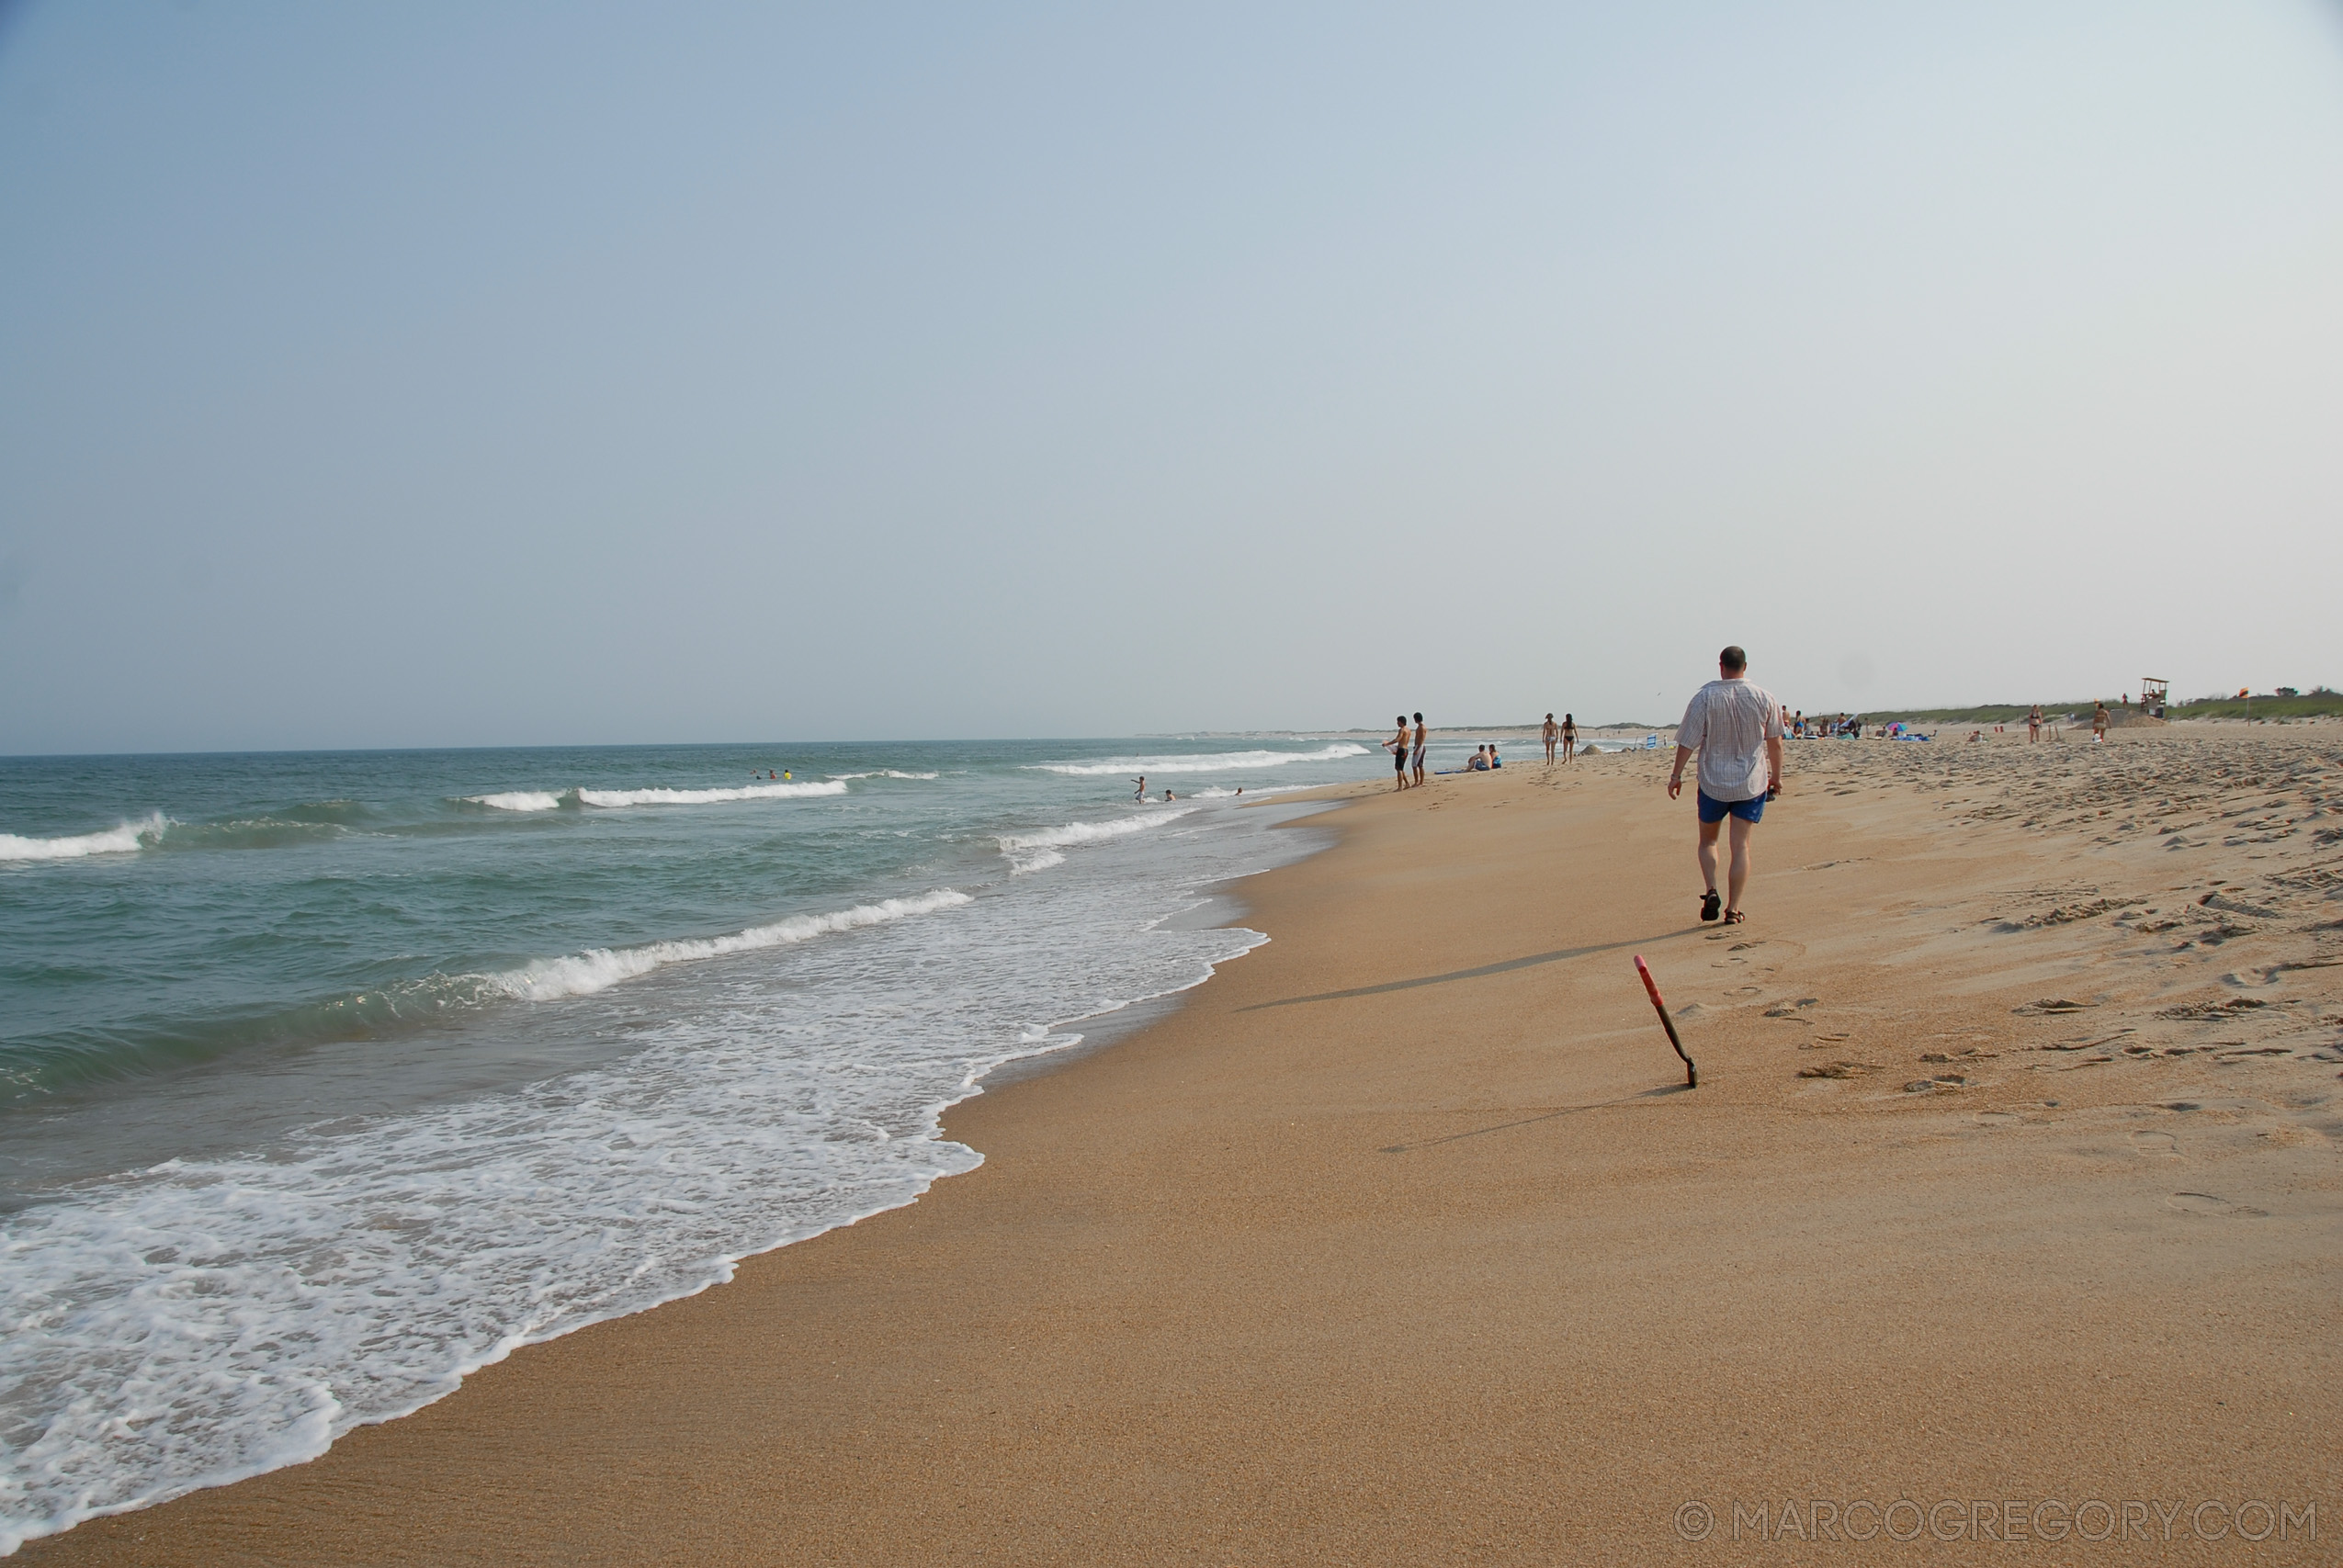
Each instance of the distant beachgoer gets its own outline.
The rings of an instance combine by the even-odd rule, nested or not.
[[[1565,712],[1560,731],[1564,759],[1566,762],[1576,753],[1579,731],[1573,715]]]
[[[1555,761],[1556,744],[1559,732],[1553,713],[1549,712],[1545,716],[1542,730],[1542,734],[1545,761],[1549,763]]]
[[[1741,902],[1749,870],[1749,839],[1767,803],[1781,793],[1783,763],[1782,711],[1777,698],[1746,679],[1747,657],[1740,646],[1727,646],[1719,656],[1720,677],[1696,692],[1679,728],[1673,771],[1667,785],[1670,799],[1680,798],[1684,767],[1697,750],[1698,863],[1706,886],[1701,908],[1702,921],[1718,919],[1720,902],[1716,884],[1719,826],[1731,817],[1729,874],[1721,917],[1728,926],[1745,921]]]
[[[1235,793],[1237,796],[1241,796],[1244,792],[1243,786],[1239,786]]]
[[[1387,750],[1392,751],[1395,766],[1395,789],[1405,790],[1409,785],[1409,721],[1403,713],[1397,719],[1397,732],[1393,739],[1385,743]]]
[[[1137,788],[1134,798],[1138,801],[1144,801],[1146,797],[1146,779],[1143,774],[1134,779]]]
[[[2097,744],[2103,743],[2110,720],[2110,715],[2102,701],[2096,703],[2092,724],[2092,743]]]
[[[2032,708],[2028,717],[2029,743],[2039,742],[2043,721],[2043,711],[2040,705],[2036,704]]]
[[[1171,789],[1167,788],[1163,793],[1162,798],[1166,803],[1176,799],[1175,794]]]
[[[1428,730],[1422,713],[1417,712],[1414,716],[1413,743],[1411,756],[1411,772],[1414,784],[1420,785],[1426,782],[1426,759],[1428,738]]]

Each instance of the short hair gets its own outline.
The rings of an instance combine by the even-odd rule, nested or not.
[[[1420,723],[1423,722],[1423,716],[1421,712],[1417,712],[1413,716],[1415,722]]]
[[[1723,649],[1719,657],[1720,667],[1727,671],[1737,671],[1747,669],[1747,657],[1744,649],[1737,645],[1729,645]]]

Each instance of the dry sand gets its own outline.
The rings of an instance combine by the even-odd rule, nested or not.
[[[522,1352],[417,1416],[350,1435],[321,1461],[31,1544],[28,1562],[1628,1563],[1981,1555],[1999,1561],[2335,1562],[2343,1552],[2337,1351],[2342,1319],[2343,730],[2126,731],[2111,745],[1793,743],[1791,792],[1761,828],[1747,928],[1698,926],[1689,807],[1664,798],[1665,753],[1605,756],[1362,797],[1334,817],[1338,848],[1245,886],[1251,922],[1274,938],[1132,1040],[959,1107],[947,1125],[989,1160],[910,1207],[749,1262],[733,1285]],[[1630,967],[1650,958],[1703,1074],[1688,1093]],[[2079,1523],[2113,1540],[2011,1546],[2097,1499]],[[2295,1509],[2283,1540],[2238,1541],[2276,1521],[2240,1502]]]

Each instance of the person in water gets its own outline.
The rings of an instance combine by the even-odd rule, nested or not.
[[[1146,797],[1146,779],[1143,774],[1134,779],[1137,788],[1134,798],[1138,801],[1144,801]]]

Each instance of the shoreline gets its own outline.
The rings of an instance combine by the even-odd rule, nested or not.
[[[2049,1495],[2186,1485],[2325,1499],[2320,1434],[2333,1432],[2338,1197],[2330,1065],[2313,1063],[2337,999],[2325,925],[2221,916],[2253,931],[2144,957],[2149,884],[2243,884],[2250,855],[2312,871],[2322,807],[2246,845],[2179,829],[2184,853],[2093,818],[2035,829],[1998,812],[2107,787],[2076,768],[2159,765],[2160,735],[2053,758],[1997,747],[1792,749],[1792,795],[1759,833],[1752,925],[1728,933],[1690,920],[1689,810],[1652,798],[1667,754],[1627,752],[1455,780],[1421,792],[1341,785],[1331,849],[1249,879],[1250,926],[1272,937],[1134,1033],[957,1102],[942,1129],[985,1161],[905,1205],[741,1261],[730,1284],[523,1348],[414,1416],[350,1432],[323,1459],[28,1543],[26,1562],[628,1561],[1148,1561],[1192,1549],[1250,1560],[1410,1562],[1470,1544],[1492,1561],[1697,1559],[1670,1522],[1687,1498]],[[1703,1071],[1692,1093],[1625,968],[1629,951],[1650,956]],[[2283,736],[2226,741],[2239,818],[2266,799]],[[2142,1046],[2066,1050],[2078,1014]],[[2007,761],[2010,779],[1930,776]]]

